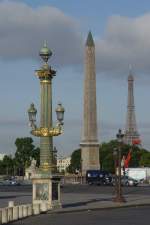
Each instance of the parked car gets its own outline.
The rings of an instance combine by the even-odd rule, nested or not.
[[[12,180],[11,179],[10,184],[16,186],[14,185],[19,186],[20,186],[20,182],[19,182],[16,180]]]
[[[15,186],[20,186],[20,183],[16,180],[6,180],[2,181],[0,185],[4,185]]]
[[[137,180],[127,176],[122,176],[121,179],[121,185],[124,186],[136,186],[139,184],[139,180],[138,182]],[[113,179],[113,183],[112,181],[113,185],[115,185],[115,176]]]
[[[138,182],[137,180],[127,176],[123,176],[125,177],[122,177],[121,181],[122,185],[127,186],[137,186],[139,184],[139,180]]]
[[[86,175],[86,183],[90,184],[90,185],[94,184],[101,185],[103,184],[108,185],[112,184],[112,176],[108,171],[98,170],[87,170]]]

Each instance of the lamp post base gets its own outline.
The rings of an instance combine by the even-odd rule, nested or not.
[[[126,202],[125,198],[121,195],[119,196],[115,196],[117,197],[113,198],[113,202],[124,203]]]
[[[38,204],[43,205],[44,203],[47,208],[48,209],[60,208],[61,207],[60,196],[60,184],[61,176],[57,174],[41,173],[37,173],[32,176],[32,183],[33,187],[32,194],[32,202],[34,206],[34,204]]]

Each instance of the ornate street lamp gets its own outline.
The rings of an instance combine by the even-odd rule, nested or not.
[[[35,109],[33,102],[30,106],[30,108],[28,110],[29,122],[29,124],[33,130],[34,129],[36,128],[35,121],[36,123],[36,116],[37,112],[36,107]]]
[[[57,118],[58,122],[58,126],[63,125],[64,115],[64,110],[65,112],[64,108],[61,103],[58,103],[58,105],[55,111],[56,111]]]
[[[125,202],[125,199],[122,194],[121,181],[121,145],[123,141],[124,133],[123,135],[121,129],[119,129],[117,134],[116,135],[118,143],[118,149],[115,149],[114,152],[114,156],[118,158],[118,173],[118,177],[116,176],[117,174],[116,174],[115,175],[115,180],[116,182],[115,181],[116,197],[114,199],[115,202]],[[115,174],[116,173],[116,163],[115,161]]]
[[[52,78],[56,75],[56,71],[51,68],[52,67],[48,65],[48,61],[53,52],[47,47],[46,41],[39,53],[44,62],[44,63],[40,69],[36,71],[36,75],[40,81],[41,94],[40,99],[41,99],[40,110],[40,125],[38,128],[35,123],[37,111],[32,103],[28,111],[29,120],[31,128],[31,134],[35,136],[40,137],[40,166],[38,170],[37,168],[36,174],[32,177],[33,185],[33,203],[43,203],[43,200],[51,209],[54,205],[56,206],[60,206],[60,176],[56,172],[56,160],[54,160],[53,143],[53,136],[57,136],[62,134],[63,129],[62,129],[64,117],[64,109],[61,103],[59,103],[56,109],[57,121],[58,119],[56,126],[53,126],[52,117]]]
[[[116,133],[117,140],[120,144],[121,143],[123,142],[124,134],[123,135],[121,129],[119,129],[117,135]]]

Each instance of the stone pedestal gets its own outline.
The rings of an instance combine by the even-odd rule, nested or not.
[[[89,170],[98,170],[100,169],[99,158],[99,143],[97,142],[93,143],[92,142],[88,143],[90,142],[85,143],[87,142],[84,142],[80,143],[80,145],[82,149],[81,155],[82,165],[82,174],[85,178],[86,174],[86,171]]]
[[[60,175],[41,172],[42,173],[36,173],[33,178],[32,176],[33,192],[33,200],[32,198],[33,205],[36,204],[46,204],[48,209],[59,208],[61,207],[60,196],[60,179],[61,179]]]

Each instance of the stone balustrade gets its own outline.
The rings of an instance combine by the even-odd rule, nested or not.
[[[26,217],[34,215],[37,215],[41,213],[46,213],[48,211],[48,207],[46,203],[43,202],[42,204],[29,204],[19,205],[15,205],[13,201],[9,201],[11,202],[8,202],[8,207],[2,208],[0,208],[0,224],[8,224],[10,222],[25,218]]]

